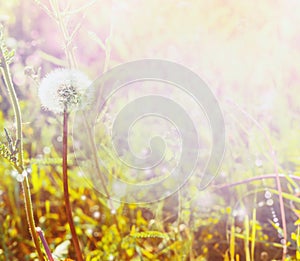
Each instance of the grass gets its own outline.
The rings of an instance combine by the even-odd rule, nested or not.
[[[159,202],[139,205],[112,201],[110,193],[110,180],[102,180],[104,196],[89,185],[74,157],[72,139],[67,142],[66,122],[60,116],[40,109],[36,88],[42,76],[57,66],[79,68],[94,76],[106,71],[125,57],[131,51],[131,46],[126,45],[126,37],[119,36],[120,30],[114,26],[118,18],[110,18],[105,26],[106,34],[98,35],[96,28],[88,28],[94,22],[89,14],[97,2],[93,1],[81,6],[73,7],[70,0],[70,5],[60,6],[57,0],[46,1],[36,1],[35,5],[13,1],[10,7],[3,3],[3,9],[13,15],[15,10],[35,10],[32,15],[38,18],[41,23],[49,23],[54,32],[59,32],[61,47],[52,52],[46,41],[36,46],[39,39],[45,37],[43,30],[36,25],[37,40],[25,42],[36,26],[24,20],[21,28],[19,17],[15,17],[15,22],[9,20],[4,30],[4,43],[15,40],[16,53],[1,49],[2,80],[0,84],[0,129],[6,130],[2,132],[0,152],[0,260],[51,260],[50,250],[55,260],[78,259],[79,251],[83,252],[84,260],[90,261],[101,260],[188,260],[192,261],[209,260],[217,261],[294,260],[300,259],[299,196],[300,167],[299,150],[299,107],[297,103],[298,91],[281,86],[275,88],[280,97],[269,113],[277,119],[269,119],[256,104],[257,97],[246,97],[252,101],[244,104],[241,99],[230,103],[222,95],[218,97],[223,108],[227,131],[227,149],[221,172],[206,190],[200,192],[197,186],[201,180],[200,169],[179,192]],[[109,156],[106,160],[112,174],[124,179],[122,170]],[[105,144],[109,141],[102,121],[96,138]],[[96,147],[94,145],[92,159],[97,173],[102,177],[101,168],[98,164]],[[96,44],[91,47],[87,41],[81,41],[82,31],[87,31],[86,37]],[[67,209],[63,201],[64,193],[62,189],[65,183],[67,201],[70,205]],[[70,243],[76,233],[81,249]],[[29,78],[18,80],[21,71],[26,70]],[[238,87],[233,87],[226,92],[235,97]],[[20,184],[17,180],[25,169],[28,173]],[[138,39],[133,49],[148,44]],[[91,52],[88,63],[82,62],[87,52]],[[95,51],[96,46],[100,48],[100,62]],[[44,246],[48,243],[49,249],[40,249],[42,240]],[[35,227],[40,227],[39,233],[41,240],[37,237]],[[159,38],[170,37],[170,31]],[[271,198],[266,198],[266,192],[270,193]],[[70,219],[74,229],[69,228]],[[37,54],[38,62],[34,60]],[[63,128],[66,134],[61,134]]]

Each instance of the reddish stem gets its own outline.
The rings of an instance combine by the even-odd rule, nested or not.
[[[71,206],[70,201],[69,193],[68,180],[68,165],[67,161],[68,145],[68,113],[65,109],[64,111],[63,120],[63,160],[62,164],[63,172],[63,180],[64,198],[67,218],[69,225],[72,237],[72,240],[76,255],[78,261],[83,261],[82,253],[80,248],[79,241],[77,236],[75,227],[73,219]]]
[[[50,249],[46,240],[43,233],[42,229],[40,227],[36,227],[36,231],[40,238],[45,250],[47,256],[49,261],[54,261],[54,259],[51,253]]]
[[[234,187],[243,184],[249,183],[255,181],[266,179],[275,179],[277,178],[277,174],[273,174],[273,173],[271,174],[267,174],[250,178],[240,181],[232,183],[226,184],[217,185],[213,186],[213,189],[220,189]],[[288,175],[288,177],[292,179],[299,180],[300,182],[300,177],[293,175]],[[286,175],[284,174],[278,174],[279,178],[286,178]]]

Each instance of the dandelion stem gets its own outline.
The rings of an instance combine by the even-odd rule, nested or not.
[[[78,261],[83,261],[82,253],[80,248],[79,241],[77,236],[75,227],[73,219],[69,193],[68,178],[68,165],[67,161],[68,147],[68,113],[66,109],[64,110],[63,119],[63,161],[62,165],[63,169],[63,180],[64,198],[67,218],[71,233],[72,237],[72,240],[76,255]]]
[[[1,43],[0,53],[1,61],[2,59],[1,69],[3,76],[9,95],[12,105],[14,112],[16,123],[16,137],[19,141],[18,154],[18,163],[15,167],[19,174],[23,174],[22,173],[24,169],[23,156],[23,146],[22,125],[22,121],[21,112],[18,100],[11,77],[10,72],[9,66],[5,58],[4,47]],[[25,176],[22,185],[24,196],[26,217],[28,222],[29,228],[30,233],[35,245],[38,256],[40,261],[44,261],[45,260],[40,246],[38,238],[35,232],[35,224],[32,205],[30,189],[29,181],[27,176]]]

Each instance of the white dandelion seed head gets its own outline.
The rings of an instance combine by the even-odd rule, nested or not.
[[[88,90],[88,88],[92,83],[86,75],[80,71],[75,69],[58,68],[54,70],[44,77],[41,82],[39,89],[39,97],[41,101],[42,106],[44,109],[53,111],[55,113],[63,113],[65,108],[69,111],[81,109],[92,103],[92,94]]]

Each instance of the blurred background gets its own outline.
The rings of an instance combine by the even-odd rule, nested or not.
[[[87,184],[75,161],[72,144],[70,144],[70,170],[73,208],[79,236],[82,243],[87,260],[281,260],[283,236],[282,221],[275,178],[276,166],[281,176],[287,227],[288,251],[287,260],[296,260],[300,255],[299,211],[300,207],[299,191],[300,181],[300,27],[300,2],[293,0],[241,1],[237,0],[187,1],[140,1],[136,0],[120,1],[88,1],[75,0],[58,2],[69,36],[69,46],[73,51],[80,69],[93,80],[107,70],[125,62],[147,58],[165,59],[182,64],[198,74],[209,86],[218,99],[223,112],[226,125],[226,152],[219,174],[207,190],[201,191],[196,187],[202,175],[194,175],[180,191],[162,201],[147,205],[130,205],[116,202],[118,230],[112,219],[112,214],[105,198]],[[68,66],[64,51],[66,38],[61,34],[61,26],[52,10],[51,1],[12,0],[0,2],[0,20],[5,32],[5,42],[9,49],[15,49],[14,62],[10,65],[12,77],[20,102],[23,119],[25,156],[30,176],[36,221],[42,228],[51,248],[60,258],[73,257],[74,253],[69,243],[70,236],[62,203],[61,158],[62,134],[62,118],[41,108],[37,93],[40,80],[54,68]],[[0,170],[0,260],[34,260],[35,254],[25,220],[21,190],[11,166],[1,158]],[[6,128],[13,133],[15,129],[13,112],[3,80],[0,80],[0,129]],[[105,141],[108,118],[104,117],[98,127],[103,130],[98,137]],[[205,144],[210,144],[206,125],[203,136],[208,139]],[[5,143],[4,131],[0,141]],[[181,95],[175,93],[180,101]]]

